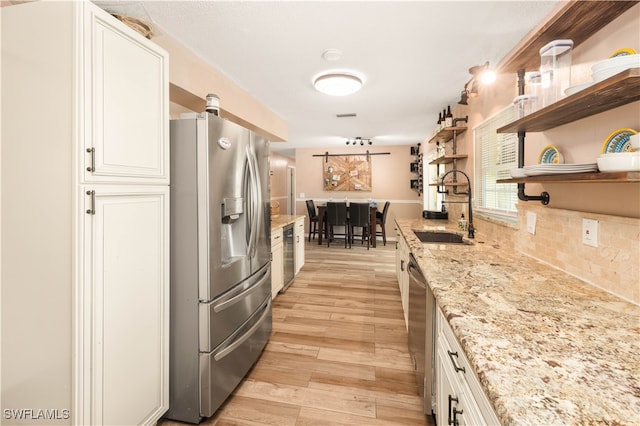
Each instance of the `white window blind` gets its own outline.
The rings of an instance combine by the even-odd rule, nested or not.
[[[497,179],[510,179],[510,169],[517,167],[518,149],[517,133],[505,133],[499,134],[495,131],[500,127],[515,120],[515,114],[512,107],[507,107],[474,128],[475,150],[475,201],[477,210],[504,216],[513,216],[516,212],[515,205],[517,201],[517,184],[496,184]]]

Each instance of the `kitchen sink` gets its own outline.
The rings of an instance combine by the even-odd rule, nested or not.
[[[449,244],[472,244],[469,242],[464,240],[462,236],[458,234],[453,232],[437,231],[413,231],[416,236],[421,242],[426,243]]]

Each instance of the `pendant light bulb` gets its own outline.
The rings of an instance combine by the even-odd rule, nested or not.
[[[482,83],[485,84],[489,84],[494,83],[497,77],[495,71],[488,69],[486,69],[483,73],[481,79]]]

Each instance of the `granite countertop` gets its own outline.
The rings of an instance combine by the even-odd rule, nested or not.
[[[470,362],[482,386],[502,424],[640,424],[640,307],[529,257],[478,241],[471,245],[422,244],[411,231],[443,229],[441,221],[417,219],[397,219],[396,223],[425,275],[436,299]]]
[[[303,218],[306,216],[302,215],[278,215],[276,216],[271,216],[271,229],[272,231],[285,226],[289,224],[294,223],[296,219]]]

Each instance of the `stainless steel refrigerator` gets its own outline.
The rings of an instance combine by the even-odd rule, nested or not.
[[[247,129],[211,114],[201,112],[171,121],[171,251],[170,406],[165,418],[195,423],[213,414],[241,381],[259,357],[271,334],[270,213],[269,178],[269,142]]]

